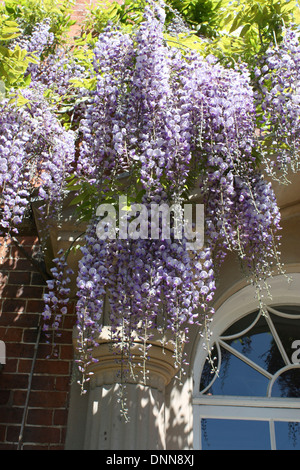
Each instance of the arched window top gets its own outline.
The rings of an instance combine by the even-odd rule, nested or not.
[[[214,346],[212,357],[214,368],[208,363],[206,338],[199,340],[194,359],[193,423],[194,449],[219,450],[223,449],[268,450],[292,450],[300,448],[300,289],[300,273],[292,273],[293,282],[288,284],[283,276],[276,276],[270,280],[273,301],[267,309],[269,314],[264,315],[258,310],[252,286],[247,286],[220,300],[220,305],[216,310],[211,326],[210,346]]]
[[[260,311],[254,311],[244,316],[232,324],[216,338],[212,350],[213,366],[208,360],[204,365],[200,379],[199,390],[200,394],[213,395],[265,397],[281,397],[300,398],[300,307],[295,305],[268,307],[268,315],[264,314]]]

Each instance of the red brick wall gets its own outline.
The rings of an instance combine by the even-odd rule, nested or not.
[[[45,282],[41,274],[32,265],[20,249],[11,243],[3,245],[3,239],[0,239],[0,339],[6,343],[6,364],[0,376],[0,450],[12,450],[17,448],[27,393],[30,374],[33,362],[34,350],[37,338],[39,320],[43,309],[42,297],[45,287]],[[62,325],[62,336],[56,339],[56,348],[57,358],[53,355],[47,358],[52,351],[52,347],[47,341],[45,334],[41,334],[33,376],[26,423],[23,436],[23,449],[40,449],[55,450],[64,448],[68,409],[69,388],[70,384],[73,355],[72,338],[72,330],[75,320],[71,305]],[[38,249],[38,239],[34,236],[18,237],[19,244],[31,255],[36,253]]]
[[[90,8],[92,6],[104,4],[107,2],[111,2],[116,1],[121,5],[123,0],[106,0],[102,3],[101,0],[77,0],[73,10],[74,10],[74,12],[72,16],[72,19],[76,21],[76,23],[71,29],[71,36],[76,35],[79,31],[80,33],[80,26],[83,21],[85,18],[87,12]]]
[[[77,0],[73,10],[74,12],[72,16],[72,19],[76,21],[76,23],[71,29],[71,36],[76,35],[79,31],[80,33],[80,26],[84,19],[89,8],[99,2],[96,1],[98,0]]]

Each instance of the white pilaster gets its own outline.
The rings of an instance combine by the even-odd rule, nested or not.
[[[147,380],[145,385],[142,381],[142,371],[141,344],[137,340],[132,348],[137,379],[128,378],[125,385],[125,394],[129,423],[122,417],[119,399],[119,394],[121,389],[120,378],[120,366],[111,343],[109,327],[105,327],[99,339],[99,345],[94,352],[94,356],[98,361],[92,368],[93,373],[89,387],[88,408],[86,424],[84,446],[84,450],[164,450],[166,445],[165,424],[165,387],[175,375],[172,345],[170,341],[162,347],[157,337],[151,341],[152,345],[149,351],[149,358],[147,362]]]

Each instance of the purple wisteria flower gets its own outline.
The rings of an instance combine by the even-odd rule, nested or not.
[[[70,174],[75,155],[75,137],[73,132],[64,130],[62,126],[47,104],[39,90],[25,89],[21,92],[22,99],[29,101],[23,107],[18,106],[17,101],[12,105],[8,99],[1,101],[0,126],[0,182],[1,190],[2,214],[0,225],[3,229],[17,231],[17,227],[21,223],[32,194],[37,191],[42,202],[48,205],[49,212],[61,202],[66,182],[65,178]]]
[[[276,244],[280,227],[280,216],[273,190],[258,170],[254,149],[257,143],[256,132],[256,103],[249,72],[243,64],[227,70],[213,57],[204,58],[194,50],[184,53],[166,46],[164,39],[164,10],[158,4],[145,7],[144,19],[136,32],[132,35],[109,28],[100,35],[94,51],[94,68],[97,79],[97,85],[80,128],[82,138],[77,167],[77,177],[108,191],[112,186],[118,188],[118,177],[127,172],[143,192],[143,204],[183,202],[190,179],[196,183],[205,206],[205,246],[201,249],[190,252],[186,247],[186,240],[177,241],[172,234],[171,240],[98,240],[96,234],[96,219],[89,226],[77,280],[78,296],[77,312],[79,333],[82,349],[96,341],[104,322],[110,322],[123,348],[129,358],[133,331],[142,337],[151,337],[151,330],[160,326],[173,332],[177,349],[175,355],[177,363],[181,363],[182,335],[186,325],[198,325],[209,312],[215,289],[215,273],[229,251],[236,252],[255,284],[266,281],[279,254]]]
[[[164,36],[165,9],[162,3],[148,1],[141,24],[130,33],[111,26],[101,33],[95,46],[91,73],[61,49],[49,54],[54,39],[48,20],[37,25],[31,36],[17,41],[38,60],[28,68],[31,78],[31,85],[22,91],[23,107],[5,100],[0,103],[0,148],[1,226],[3,230],[15,229],[22,220],[33,193],[41,200],[46,213],[53,215],[62,202],[66,189],[66,180],[70,175],[102,197],[128,190],[130,196],[140,194],[140,200],[148,209],[152,203],[181,204],[188,200],[190,190],[197,188],[199,199],[205,206],[205,242],[202,248],[193,250],[187,248],[188,239],[175,237],[175,223],[171,224],[170,238],[164,238],[160,226],[158,239],[98,239],[96,215],[88,223],[77,273],[77,317],[79,363],[84,372],[104,324],[108,323],[124,357],[130,359],[133,337],[139,337],[145,361],[148,356],[148,341],[156,329],[173,333],[175,364],[180,367],[183,361],[183,348],[191,325],[198,327],[211,314],[218,269],[229,252],[236,253],[261,297],[261,285],[267,281],[280,254],[277,247],[280,227],[280,214],[272,188],[262,175],[257,163],[257,145],[270,169],[287,171],[288,166],[297,167],[299,148],[299,44],[295,34],[288,32],[280,48],[270,49],[254,73],[258,86],[254,94],[250,75],[243,63],[227,70],[212,56],[204,58],[196,51],[182,51],[167,46]],[[71,79],[95,78],[95,89],[85,91],[85,113],[76,135],[62,126],[43,94],[48,88],[59,103],[72,90]],[[57,330],[67,309],[70,280],[64,253],[58,253],[45,297],[45,327]],[[279,149],[271,164],[266,156],[266,149]],[[256,125],[260,120],[263,125],[263,139],[258,142]],[[129,185],[124,189],[122,178],[128,176]],[[78,153],[75,160],[75,145],[79,140]]]
[[[283,40],[279,46],[270,47],[260,61],[261,63],[256,67],[255,74],[257,78],[257,87],[256,100],[261,109],[259,116],[263,124],[261,134],[261,141],[260,150],[266,170],[270,176],[282,182],[288,181],[290,172],[297,172],[300,168],[299,156],[300,144],[300,44],[297,32],[289,29],[285,32]]]

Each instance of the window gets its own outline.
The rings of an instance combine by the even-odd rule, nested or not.
[[[227,316],[227,325],[213,335],[213,369],[199,348],[195,361],[194,388],[194,449],[219,450],[225,449],[238,450],[294,450],[300,450],[300,305],[275,305],[268,307],[268,315],[263,315],[261,311],[256,310],[240,316],[234,322],[231,314]],[[201,371],[197,366],[201,362]]]

